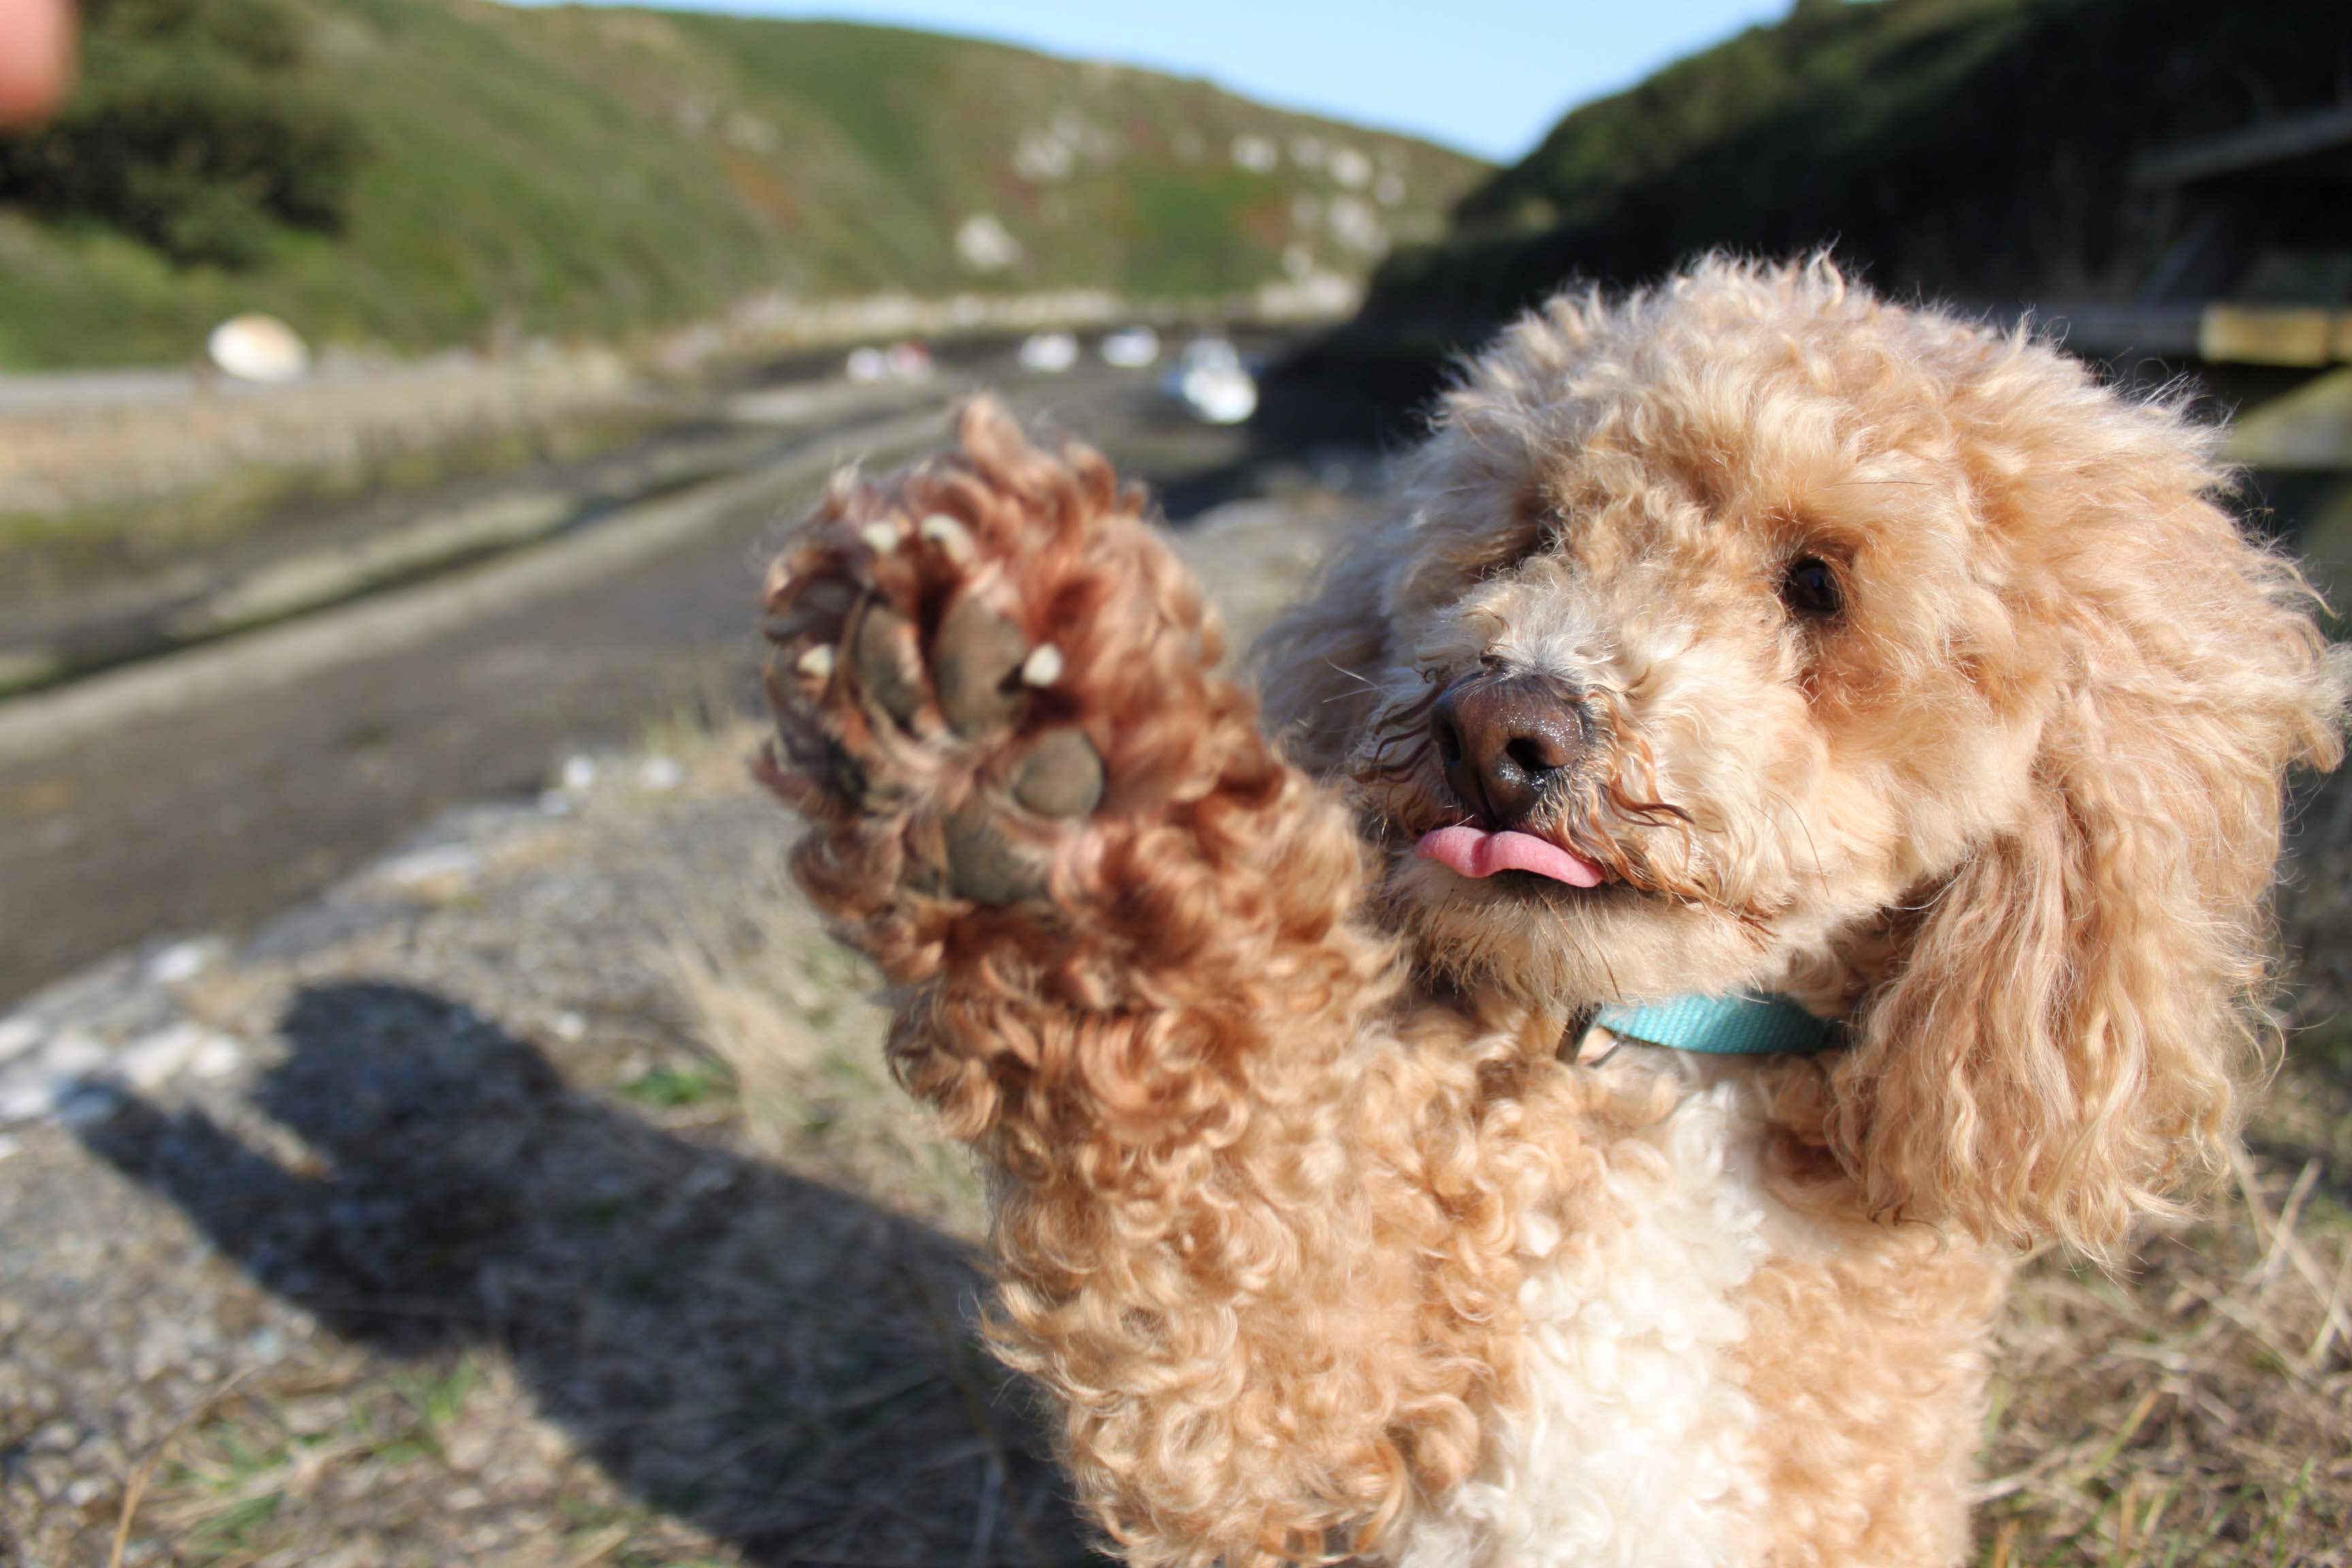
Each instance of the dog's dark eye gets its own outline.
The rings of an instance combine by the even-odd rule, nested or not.
[[[1780,586],[1780,597],[1793,614],[1811,618],[1827,619],[1839,614],[1843,601],[1835,574],[1827,563],[1816,556],[1800,557],[1788,566]]]

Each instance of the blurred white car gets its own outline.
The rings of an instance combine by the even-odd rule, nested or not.
[[[1160,347],[1158,334],[1149,326],[1138,326],[1113,331],[1103,339],[1098,352],[1106,363],[1119,368],[1139,368],[1151,365],[1160,356]]]
[[[930,353],[922,344],[911,342],[900,342],[888,351],[889,370],[895,379],[908,382],[922,382],[929,379],[933,368]]]
[[[1066,331],[1034,333],[1024,341],[1018,352],[1018,362],[1023,369],[1034,373],[1058,374],[1071,369],[1078,360],[1079,350],[1076,335]]]
[[[932,374],[932,361],[927,349],[914,342],[901,342],[887,349],[867,345],[853,350],[845,361],[845,373],[850,381],[863,385],[895,381],[922,383]]]
[[[1259,398],[1255,378],[1232,343],[1223,338],[1200,338],[1187,344],[1161,381],[1162,393],[1183,406],[1193,417],[1211,425],[1233,425],[1245,422],[1255,411]]]

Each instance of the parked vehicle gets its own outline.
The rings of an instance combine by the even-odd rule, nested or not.
[[[1139,325],[1110,332],[1102,341],[1098,350],[1105,363],[1117,368],[1141,368],[1152,364],[1160,357],[1160,344],[1158,333],[1151,327]]]
[[[1018,352],[1018,362],[1023,369],[1034,373],[1057,374],[1071,370],[1078,361],[1079,348],[1076,336],[1066,331],[1034,333],[1024,341]]]
[[[1215,425],[1233,425],[1245,422],[1256,410],[1258,395],[1255,378],[1233,343],[1222,337],[1202,337],[1187,343],[1161,379],[1161,393],[1201,422]]]

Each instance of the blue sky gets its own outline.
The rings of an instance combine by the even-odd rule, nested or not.
[[[1283,106],[1419,134],[1499,162],[1514,161],[1568,108],[1636,81],[1656,67],[1748,26],[1785,14],[1787,0],[693,0],[690,8],[880,22],[997,38],[1065,55],[1119,60],[1213,79],[1234,90]]]

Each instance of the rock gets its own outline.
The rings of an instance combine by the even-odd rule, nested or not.
[[[243,1047],[235,1039],[192,1021],[183,1021],[134,1041],[119,1054],[112,1064],[118,1074],[138,1089],[152,1091],[184,1071],[215,1079],[234,1070],[243,1058]]]
[[[225,946],[215,938],[176,942],[165,947],[148,960],[144,976],[153,984],[171,985],[184,983],[207,968],[221,956]]]
[[[4,1066],[31,1050],[45,1039],[47,1032],[42,1026],[31,1018],[21,1016],[11,1016],[0,1018],[0,1066]]]
[[[53,1037],[37,1058],[42,1069],[54,1078],[72,1078],[93,1071],[109,1063],[111,1054],[104,1042],[79,1029],[68,1029]]]
[[[0,1079],[0,1124],[25,1122],[47,1118],[53,1110],[57,1096],[54,1082],[47,1075],[37,1072],[20,1072]]]
[[[467,845],[447,844],[417,850],[380,864],[375,874],[379,879],[402,889],[420,889],[437,884],[470,885],[482,870],[482,858],[478,851]]]

